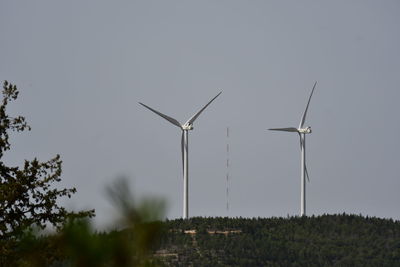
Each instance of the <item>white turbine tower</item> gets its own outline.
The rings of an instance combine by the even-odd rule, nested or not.
[[[184,124],[180,124],[177,120],[153,109],[146,105],[140,102],[138,103],[157,114],[178,127],[182,130],[181,145],[182,158],[183,170],[184,185],[183,198],[183,219],[187,219],[189,217],[188,184],[188,166],[189,168],[188,161],[188,131],[193,129],[193,123],[198,117],[222,92],[220,92],[213,98],[202,108],[196,113],[186,122]]]
[[[268,130],[276,131],[297,132],[300,138],[301,160],[301,203],[300,216],[306,215],[306,194],[305,177],[306,175],[309,182],[308,172],[306,165],[305,140],[306,134],[312,133],[311,127],[304,127],[305,122],[308,109],[312,95],[316,86],[317,82],[315,82],[310,95],[306,108],[302,117],[301,118],[300,123],[298,128],[291,127],[287,128],[273,128]]]

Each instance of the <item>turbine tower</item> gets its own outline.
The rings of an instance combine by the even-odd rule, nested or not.
[[[310,134],[312,131],[310,126],[304,128],[304,126],[308,109],[312,95],[316,86],[317,82],[315,82],[310,95],[308,101],[306,108],[301,118],[300,123],[298,128],[293,127],[285,128],[272,128],[268,130],[276,131],[297,132],[300,138],[301,160],[301,203],[300,216],[306,216],[306,192],[305,177],[306,175],[309,182],[309,177],[306,165],[306,157],[305,148],[306,134]]]
[[[178,127],[182,130],[181,143],[182,162],[183,168],[184,189],[183,194],[183,219],[189,218],[189,213],[188,180],[189,176],[188,169],[189,166],[188,161],[188,131],[193,129],[193,123],[198,117],[222,92],[220,92],[213,98],[202,108],[185,122],[184,124],[181,124],[175,119],[159,112],[144,104],[140,102],[138,103],[140,104],[168,121]]]

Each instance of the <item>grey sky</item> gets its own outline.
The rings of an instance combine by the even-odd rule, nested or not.
[[[319,81],[310,106],[306,125],[312,126],[314,132],[307,137],[307,158],[311,182],[307,184],[307,214],[340,213],[344,212],[399,219],[400,159],[399,122],[400,74],[400,3],[395,1],[262,1],[1,1],[0,8],[0,78],[16,84],[21,91],[20,98],[11,107],[12,112],[25,115],[32,126],[32,132],[13,136],[13,150],[5,156],[6,161],[15,164],[34,157],[45,160],[59,153],[64,160],[62,186],[77,186],[78,192],[74,198],[64,202],[70,208],[96,208],[98,226],[108,224],[113,212],[104,194],[104,187],[121,175],[129,176],[137,196],[156,195],[168,200],[168,218],[182,216],[182,183],[179,129],[137,104],[140,101],[181,121],[186,120],[221,89],[223,93],[197,120],[190,135],[190,216],[275,216],[298,215],[300,206],[300,155],[298,137],[292,134],[269,132],[266,128],[297,126],[314,81]],[[231,128],[231,208],[228,213],[225,208],[226,126]]]

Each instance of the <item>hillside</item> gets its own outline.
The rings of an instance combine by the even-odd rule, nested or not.
[[[386,219],[372,218],[344,214],[342,215],[327,215],[316,217],[271,218],[257,218],[253,219],[239,218],[192,218],[188,220],[177,219],[165,222],[167,230],[155,255],[160,262],[168,266],[400,266],[400,222]]]
[[[335,266],[400,266],[400,221],[349,215],[327,215],[315,217],[271,218],[197,218],[147,222],[141,221],[136,212],[132,225],[124,229],[100,233],[92,230],[89,220],[69,221],[59,232],[47,235],[35,234],[34,229],[25,231],[13,239],[0,239],[0,266],[94,266],[128,266]]]

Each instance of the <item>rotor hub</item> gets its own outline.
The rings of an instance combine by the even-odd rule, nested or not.
[[[299,129],[298,130],[299,133],[308,134],[312,133],[312,131],[311,127],[308,127]]]
[[[182,124],[182,129],[185,130],[193,130],[193,125],[191,124],[184,124],[183,126]]]

